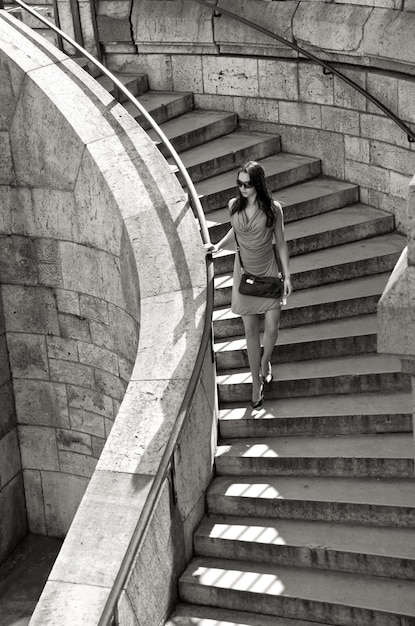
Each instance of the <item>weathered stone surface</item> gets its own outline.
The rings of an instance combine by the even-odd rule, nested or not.
[[[177,494],[177,501],[182,520],[186,519],[191,513],[195,505],[204,494],[206,486],[210,482],[212,475],[215,442],[211,441],[211,446],[205,445],[210,441],[212,428],[212,420],[206,419],[200,419],[200,415],[207,416],[212,412],[203,386],[199,384],[194,400],[193,405],[187,416],[174,457],[175,469],[175,486]],[[192,480],[188,482],[191,475]]]
[[[58,311],[64,313],[68,313],[73,315],[80,316],[80,303],[79,301],[80,297],[78,293],[62,289],[55,289],[54,293],[56,298],[57,306]]]
[[[19,425],[19,438],[21,451],[22,465],[23,469],[55,470],[59,470],[56,436],[56,430],[52,428],[41,426]]]
[[[79,362],[93,367],[102,369],[114,375],[118,374],[118,357],[115,353],[90,343],[82,342],[78,342],[79,358]]]
[[[203,69],[204,91],[213,94],[252,97],[258,96],[257,62],[256,59],[249,59],[235,58],[231,65],[225,57],[218,57],[208,56],[203,58]]]
[[[221,53],[233,53],[237,52],[247,55],[263,54],[276,55],[296,55],[284,44],[264,34],[223,14],[214,20],[214,32],[215,42],[219,45]],[[219,0],[217,5],[219,13],[221,7],[246,19],[287,40],[292,41],[292,19],[297,9],[298,3],[290,0],[282,2],[269,2],[265,3],[261,0]]]
[[[14,213],[15,208],[17,204],[17,194],[16,189],[5,185],[0,185],[0,203],[2,207],[2,211],[0,211],[0,232],[4,234],[12,234],[12,217]]]
[[[16,407],[19,423],[57,427],[69,427],[69,415],[67,401],[66,388],[64,384],[47,381],[37,380],[14,380],[14,390]]]
[[[59,450],[59,457],[60,471],[65,473],[74,474],[90,479],[95,469],[97,462],[97,458],[89,454],[88,455],[64,450]]]
[[[385,289],[378,306],[378,351],[385,353],[411,357],[415,356],[415,267],[407,264],[406,256],[402,256],[401,261],[396,267],[394,273]]]
[[[117,417],[98,465],[98,470],[107,470],[111,469],[119,472],[136,473],[155,475],[157,471],[174,422],[187,386],[187,380],[166,380],[158,379],[157,372],[152,372],[157,378],[147,381],[131,381],[128,387]]]
[[[113,406],[112,399],[107,395],[79,386],[67,385],[68,405],[71,411],[72,408],[86,410],[104,416],[113,418]]]
[[[361,139],[360,137],[356,137],[347,136],[345,139],[345,159],[352,160],[364,163],[370,163],[370,143],[368,139]]]
[[[364,37],[361,47],[368,54],[374,57],[378,57],[396,60],[404,63],[413,65],[415,61],[415,50],[413,44],[413,34],[415,26],[415,14],[396,10],[378,9],[372,11],[365,26]]]
[[[191,56],[173,56],[171,61],[172,67],[172,77],[174,90],[184,92],[203,93],[203,56]]]
[[[8,48],[12,42],[1,42],[0,44],[0,72],[2,79],[0,82],[0,100],[2,104],[0,115],[0,131],[8,131],[24,78],[24,70],[17,65],[8,55],[4,53],[4,43]]]
[[[14,285],[2,285],[4,313],[7,332],[27,332],[59,335],[59,330],[56,303],[51,289],[43,287],[37,287]]]
[[[70,339],[74,339],[84,341],[88,341],[91,339],[90,326],[87,319],[79,315],[65,314],[59,313],[58,316],[60,333],[63,338]]]
[[[105,324],[109,324],[108,309],[108,304],[105,300],[97,298],[84,294],[80,294],[79,298],[80,314],[84,317],[98,321],[99,321]]]
[[[358,163],[354,161],[347,161],[346,159],[345,168],[346,179],[350,182],[352,182],[362,186],[380,191],[387,194],[390,190],[390,176],[388,171],[380,168],[362,163]]]
[[[99,298],[104,298],[116,305],[122,306],[123,301],[119,276],[120,275],[119,260],[115,257],[103,251],[69,242],[60,242],[63,283],[65,289],[80,291]],[[84,270],[85,266],[89,268],[88,274]]]
[[[334,99],[333,104],[340,107],[354,109],[358,111],[366,111],[367,103],[366,97],[349,84],[343,79],[335,75],[334,78]],[[340,73],[355,84],[365,89],[367,80],[365,71],[353,70],[342,68],[341,69]]]
[[[118,376],[113,375],[101,369],[96,369],[95,373],[96,381],[96,387],[97,391],[104,393],[120,401],[121,402],[124,396],[127,383],[125,382]]]
[[[10,357],[10,363],[12,374],[14,378],[49,379],[49,371],[46,344],[46,339],[44,335],[23,333],[8,333],[8,342]]]
[[[70,422],[71,428],[77,431],[91,434],[96,436],[106,438],[105,422],[105,418],[92,412],[78,409],[70,409]]]
[[[47,353],[49,358],[54,359],[59,359],[73,361],[79,361],[78,350],[78,344],[75,340],[67,339],[59,337],[51,336],[46,336]]]
[[[20,471],[14,478],[10,480],[4,488],[0,490],[0,509],[2,513],[0,517],[0,534],[2,539],[0,543],[0,562],[4,561],[27,532],[27,527],[22,475]]]
[[[12,157],[10,142],[10,137],[8,132],[4,131],[0,131],[0,149],[2,156],[0,163],[0,184],[5,185],[9,185],[13,184],[15,180]]]
[[[18,441],[17,428],[15,427],[6,434],[0,441],[0,490],[4,488],[21,470],[21,465],[19,445]]]
[[[16,423],[16,415],[13,394],[13,389],[11,381],[9,380],[0,387],[0,437],[7,433]]]
[[[79,242],[88,247],[97,248],[118,256],[120,251],[119,244],[121,236],[121,215],[114,197],[114,191],[109,185],[104,173],[96,173],[96,162],[117,164],[117,151],[120,155],[119,159],[124,157],[123,143],[112,137],[108,139],[96,142],[86,150],[81,160],[79,172],[75,187],[76,208],[74,212],[76,216],[76,222],[79,227]]]
[[[97,21],[99,32],[100,42],[132,42],[131,26],[129,18],[131,9],[131,4],[130,0],[101,0],[98,6]]]
[[[300,46],[306,44],[324,49],[342,52],[359,52],[364,34],[367,21],[371,13],[371,9],[367,7],[336,4],[330,4],[323,2],[300,2],[293,21],[293,34]]]
[[[133,4],[131,19],[135,42],[138,52],[159,52],[183,51],[194,53],[207,53],[214,48],[211,11],[189,0],[178,0],[174,2],[167,0],[139,0]]]
[[[73,194],[64,190],[36,188],[30,191],[30,195],[26,189],[18,189],[18,202],[13,215],[14,228],[16,232],[31,237],[45,237],[47,234],[50,239],[36,243],[39,261],[53,262],[49,255],[42,254],[42,248],[51,247],[57,248],[57,243],[54,238],[72,239],[78,240],[79,227],[77,222]],[[59,257],[55,256],[55,262]]]
[[[135,361],[138,342],[138,324],[134,318],[122,309],[109,304],[109,325],[111,336],[111,342],[107,347],[128,358]]]
[[[414,83],[408,80],[398,80],[398,100],[399,106],[397,106],[397,112],[400,117],[405,120],[409,122],[415,122],[415,114],[413,109],[413,105],[415,94],[415,87]]]
[[[415,171],[415,152],[387,143],[380,141],[370,141],[370,162],[375,165],[407,175],[412,176]]]
[[[38,470],[27,470],[23,470],[26,506],[29,531],[37,534],[46,535],[47,533],[44,507],[41,474]]]
[[[258,66],[259,94],[262,98],[273,98],[281,100],[297,100],[299,96],[298,77],[298,68],[296,63],[280,61],[277,63],[273,60],[266,60],[258,59]]]
[[[36,285],[38,281],[38,274],[36,264],[35,248],[32,241],[28,238],[16,236],[0,236],[0,282],[3,283],[17,284]]]
[[[80,626],[88,626],[92,623],[97,622],[102,612],[110,590],[103,587],[94,587],[89,584],[82,585],[47,581],[41,597],[41,601],[36,607],[31,620],[31,626],[54,626],[57,622],[61,626],[71,626],[75,623]]]
[[[323,104],[332,105],[334,98],[334,79],[332,74],[324,74],[320,66],[312,64],[298,64],[298,71],[299,93],[298,99],[303,102],[309,102],[315,104]]]
[[[321,128],[321,107],[315,104],[299,102],[292,103],[280,102],[279,105],[279,120],[281,124],[288,124],[302,127],[304,126],[314,128]]]
[[[243,120],[258,120],[266,122],[270,124],[273,123],[278,123],[279,119],[279,103],[277,100],[260,98],[253,98],[235,97],[233,101],[234,106],[234,110]]]
[[[359,113],[355,111],[351,111],[347,109],[343,109],[331,107],[322,106],[321,110],[322,122],[322,127],[323,129],[348,135],[359,135],[360,129],[360,120]]]
[[[95,389],[94,369],[92,367],[79,363],[56,359],[50,359],[49,361],[50,379],[55,382],[70,383],[68,384],[83,386],[91,389]]]
[[[96,471],[89,484],[87,495],[77,513],[61,551],[59,560],[54,564],[49,580],[91,585],[110,586],[117,572],[123,555],[128,546],[132,533],[139,518],[152,482],[151,477],[111,472]],[[79,536],[83,536],[83,542],[79,542]],[[87,528],[94,531],[85,533]]]
[[[368,73],[367,78],[367,91],[373,96],[390,109],[393,113],[398,114],[398,86],[399,82],[396,77],[383,75],[378,73],[374,74]],[[367,107],[368,112],[378,114],[380,113],[379,108],[369,101],[368,100]]]
[[[152,522],[148,529],[127,585],[127,592],[133,605],[140,608],[140,615],[143,624],[157,623],[161,624],[167,616],[177,599],[177,586],[166,585],[165,580],[177,580],[185,565],[185,558],[183,532],[177,512],[173,506],[169,486],[169,481],[166,479],[159,499],[154,511]]]
[[[88,479],[84,477],[62,473],[58,471],[54,472],[46,471],[42,471],[42,485],[45,507],[45,514],[47,533],[50,536],[62,538],[66,536],[72,521],[81,501],[88,483]],[[61,494],[65,494],[64,499]]]

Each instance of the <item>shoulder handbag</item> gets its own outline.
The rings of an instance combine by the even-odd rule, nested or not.
[[[278,277],[260,277],[250,274],[244,269],[238,242],[235,234],[236,247],[239,258],[242,274],[239,286],[239,292],[244,295],[271,298],[280,298],[282,299],[284,291],[284,278],[282,273],[280,261],[275,248],[273,244],[273,250],[276,258],[278,269]]]

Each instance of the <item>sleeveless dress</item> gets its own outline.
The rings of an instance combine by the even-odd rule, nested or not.
[[[273,248],[273,228],[266,228],[266,216],[263,210],[258,208],[251,218],[247,218],[245,210],[234,213],[231,217],[231,223],[237,238],[243,265],[246,271],[257,276],[278,276],[278,267]],[[280,298],[266,298],[239,294],[239,285],[242,273],[238,255],[236,251],[234,265],[231,308],[233,313],[239,315],[246,315],[261,314],[268,310],[280,308],[281,304]]]

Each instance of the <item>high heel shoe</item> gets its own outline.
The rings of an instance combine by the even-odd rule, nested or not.
[[[253,401],[251,401],[251,406],[253,409],[257,409],[261,407],[264,399],[264,384],[265,383],[261,382],[259,392],[259,400],[255,402]]]
[[[264,384],[269,384],[273,381],[273,377],[272,366],[271,361],[268,361],[268,371],[267,375],[263,376],[261,373],[261,378]]]

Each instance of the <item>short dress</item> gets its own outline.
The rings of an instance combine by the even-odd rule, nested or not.
[[[244,268],[248,272],[257,276],[278,276],[278,267],[273,248],[273,228],[266,227],[266,213],[259,207],[251,218],[247,218],[245,210],[234,213],[231,217],[231,224],[236,235]],[[268,298],[239,294],[239,286],[242,274],[238,253],[236,251],[234,265],[231,309],[234,314],[241,315],[249,315],[260,314],[272,309],[280,308],[281,304],[280,298]]]

